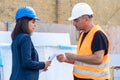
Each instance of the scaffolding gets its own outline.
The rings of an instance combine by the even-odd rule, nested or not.
[[[114,70],[120,70],[120,66],[113,66],[111,67],[110,68],[110,80],[114,80]]]

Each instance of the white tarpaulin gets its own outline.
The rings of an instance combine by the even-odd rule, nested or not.
[[[69,34],[65,33],[35,33],[31,35],[33,42],[34,43],[37,50],[39,54],[40,61],[44,61],[48,59],[49,56],[55,53],[62,53],[70,51],[73,51],[74,52],[76,48],[75,46],[71,46],[70,43],[70,39]],[[72,77],[72,66],[73,65],[64,63],[60,63],[55,59],[57,58],[54,58],[51,65],[48,69],[48,71],[44,72],[41,71],[39,80],[73,80]],[[2,63],[3,67],[3,71],[2,78],[3,76],[2,80],[9,80],[10,74],[11,74],[12,58],[11,50],[10,46],[11,42],[11,32],[6,32],[2,31],[1,33],[0,31],[0,52],[3,56],[1,63]]]

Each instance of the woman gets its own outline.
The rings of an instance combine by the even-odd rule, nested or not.
[[[51,63],[51,61],[41,62],[39,62],[38,55],[38,54],[31,40],[31,37],[30,36],[34,30],[36,25],[36,20],[40,20],[39,19],[36,14],[36,13],[33,8],[32,8],[28,6],[24,6],[24,7],[19,8],[16,13],[16,24],[14,29],[11,35],[12,39],[12,43],[11,47],[12,51],[12,73],[10,79],[11,80],[38,80],[39,76],[39,70],[43,70],[42,69],[45,71],[46,71],[48,67]]]

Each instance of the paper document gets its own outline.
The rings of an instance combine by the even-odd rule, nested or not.
[[[48,59],[50,61],[52,61],[57,55],[58,54],[53,54],[49,56]]]

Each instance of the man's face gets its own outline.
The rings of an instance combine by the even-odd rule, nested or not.
[[[86,25],[86,21],[83,15],[82,17],[80,17],[78,18],[73,20],[73,24],[76,28],[78,31],[83,30],[84,30]]]

